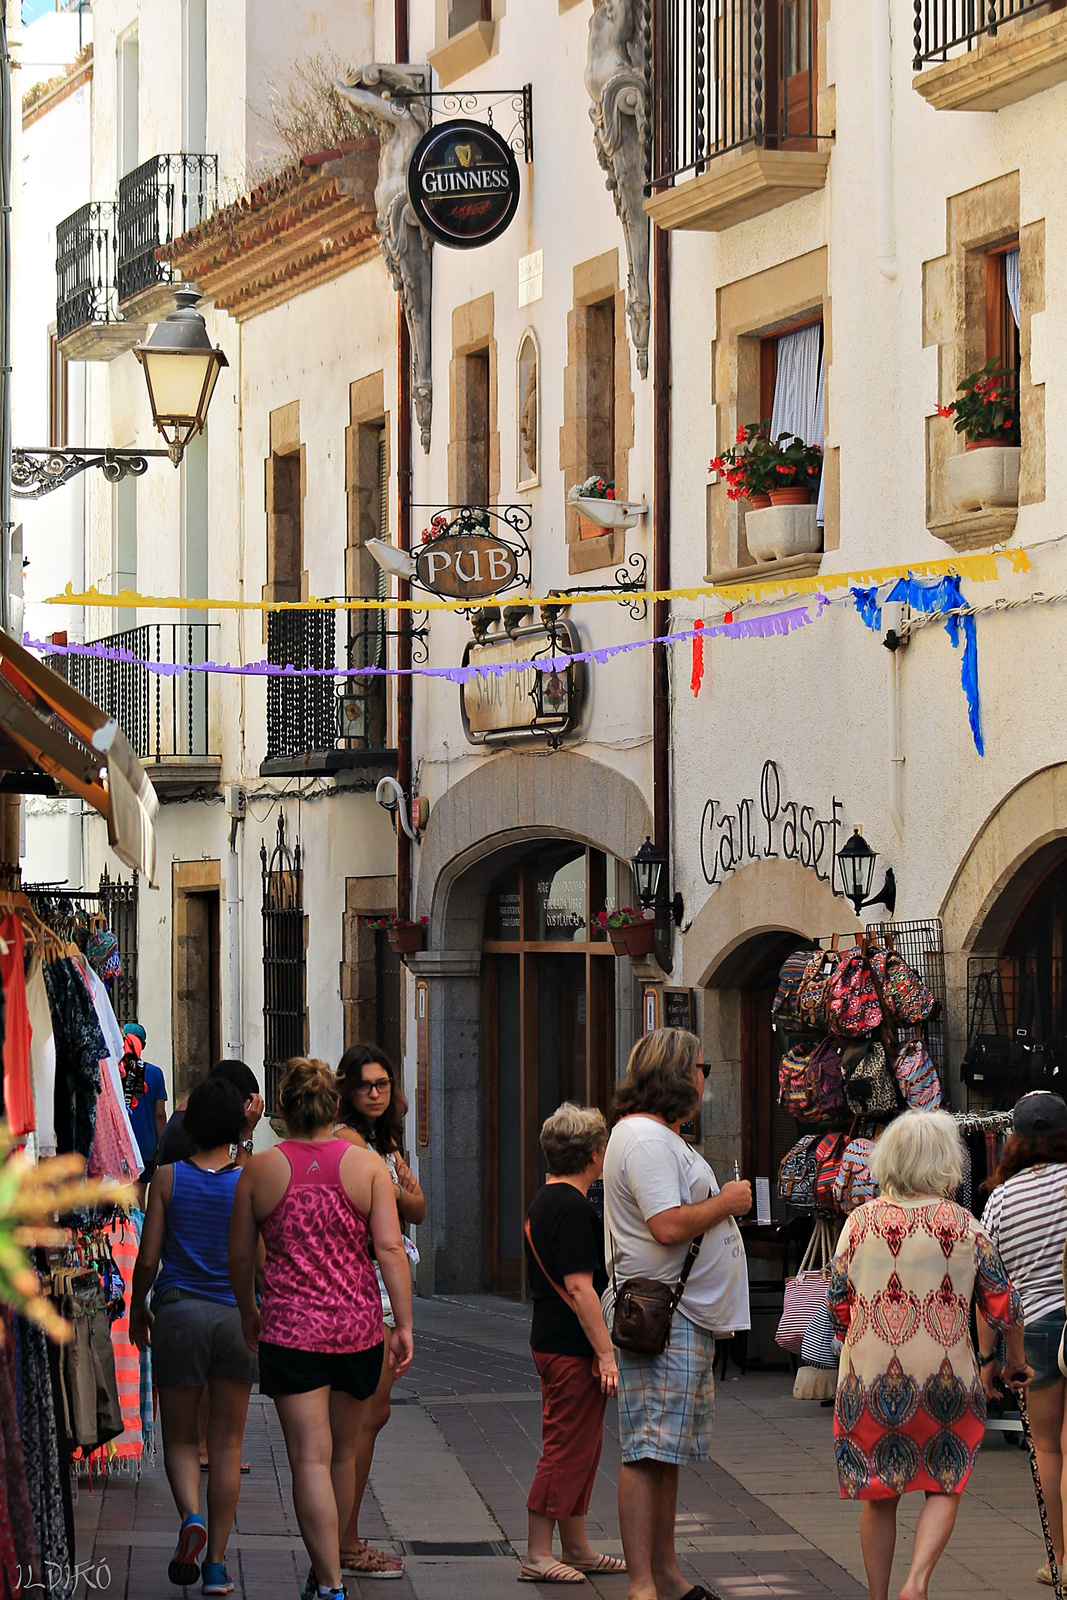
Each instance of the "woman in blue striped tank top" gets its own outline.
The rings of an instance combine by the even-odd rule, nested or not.
[[[131,1333],[138,1348],[152,1348],[154,1378],[158,1389],[165,1469],[182,1525],[168,1572],[171,1583],[188,1587],[202,1577],[202,1595],[228,1595],[235,1587],[225,1568],[226,1547],[240,1491],[240,1454],[251,1386],[257,1377],[257,1359],[245,1343],[227,1266],[228,1238],[239,1169],[231,1159],[231,1149],[244,1135],[245,1108],[238,1089],[224,1078],[208,1078],[191,1093],[182,1127],[197,1148],[192,1158],[159,1168],[152,1182],[131,1293]],[[210,1395],[208,1431],[208,1524],[200,1515],[199,1411],[205,1385]]]

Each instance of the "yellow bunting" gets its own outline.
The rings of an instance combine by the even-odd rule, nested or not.
[[[639,591],[575,592],[543,596],[507,595],[506,605],[545,605],[632,602],[719,597],[728,602],[753,602],[862,585],[875,586],[906,576],[926,577],[952,574],[979,582],[997,579],[997,559],[1007,560],[1014,573],[1029,571],[1032,564],[1025,550],[1018,548],[982,554],[796,578],[785,576],[752,582]],[[397,609],[457,611],[471,609],[473,602],[464,599],[394,598],[309,599],[290,602],[144,595],[127,589],[111,595],[94,587],[77,594],[69,582],[64,592],[47,598],[45,604],[134,609],[263,611],[366,610],[372,611]]]

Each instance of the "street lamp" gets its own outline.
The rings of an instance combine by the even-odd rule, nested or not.
[[[195,308],[201,296],[193,285],[183,285],[175,291],[176,309],[157,325],[146,345],[137,345],[133,352],[144,371],[154,423],[166,441],[171,462],[178,467],[188,442],[203,429],[219,370],[229,365],[221,348],[212,346],[203,316]]]
[[[647,910],[655,907],[659,899],[660,888],[667,865],[667,859],[663,851],[653,844],[650,837],[647,836],[639,851],[630,859],[638,898],[642,907]],[[680,927],[684,916],[684,903],[681,893],[677,891],[670,903],[671,915],[676,925]]]
[[[229,365],[223,350],[212,346],[203,316],[194,309],[201,296],[192,284],[181,284],[175,291],[176,309],[157,325],[147,343],[132,351],[144,370],[154,423],[166,441],[166,449],[80,446],[20,448],[12,450],[12,494],[19,498],[40,498],[90,468],[100,468],[111,483],[145,474],[150,457],[167,456],[177,468],[190,440],[203,429],[219,370]]]
[[[851,902],[858,918],[864,908],[871,905],[883,904],[891,917],[894,913],[896,900],[896,883],[892,867],[887,869],[882,886],[876,895],[871,896],[877,852],[873,851],[864,838],[860,827],[856,825],[852,835],[836,854],[835,863],[841,892]]]

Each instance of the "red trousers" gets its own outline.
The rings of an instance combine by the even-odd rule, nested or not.
[[[528,1510],[556,1521],[576,1516],[585,1516],[588,1511],[603,1443],[603,1426],[607,1400],[592,1372],[593,1358],[533,1352],[533,1359],[541,1381],[543,1404],[542,1453],[527,1502]]]

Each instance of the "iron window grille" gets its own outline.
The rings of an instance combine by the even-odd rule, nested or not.
[[[927,63],[947,60],[950,55],[974,49],[983,35],[994,38],[1003,25],[1048,7],[1048,0],[914,0],[914,68],[919,71]]]
[[[218,159],[215,155],[184,153],[155,155],[119,180],[116,227],[117,293],[120,303],[155,284],[173,282],[173,268],[157,259],[157,252],[213,213],[217,209]]]
[[[267,678],[267,758],[298,758],[313,752],[345,748],[374,750],[385,749],[387,733],[387,680],[384,675],[344,678],[344,668],[385,667],[387,636],[384,611],[340,611],[326,609],[317,612],[283,611],[268,613],[268,661],[273,665],[336,670],[340,676],[292,677],[274,676]],[[413,660],[425,660],[422,629],[414,629]]]
[[[56,225],[57,337],[62,340],[84,326],[113,324],[121,321],[117,306],[115,248],[115,201],[88,202]]]
[[[282,1070],[288,1060],[305,1052],[306,1014],[306,960],[305,923],[302,896],[302,861],[299,839],[289,848],[284,813],[279,815],[276,843],[268,856],[266,841],[261,844],[263,942],[263,1001],[265,1098],[268,1111],[276,1111]]]

